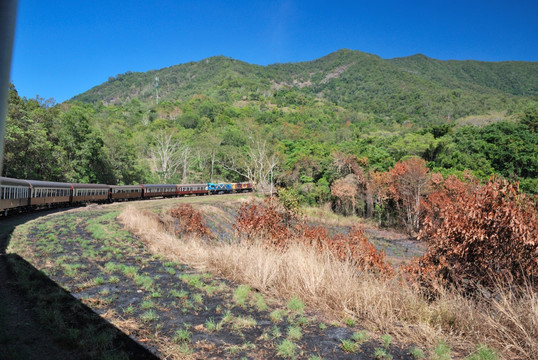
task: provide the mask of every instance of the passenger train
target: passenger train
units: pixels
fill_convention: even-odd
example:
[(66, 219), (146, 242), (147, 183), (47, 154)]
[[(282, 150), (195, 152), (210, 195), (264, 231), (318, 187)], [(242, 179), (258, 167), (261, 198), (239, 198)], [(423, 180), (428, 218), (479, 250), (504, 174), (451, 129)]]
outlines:
[(149, 184), (120, 186), (99, 184), (84, 184), (40, 181), (36, 180), (22, 180), (4, 177), (0, 177), (0, 216), (6, 216), (10, 213), (19, 212), (26, 210), (60, 206), (75, 205), (89, 203), (100, 203), (130, 200), (139, 200), (160, 197), (176, 197), (188, 195), (205, 195), (249, 192), (253, 190), (252, 184), (247, 182), (239, 183), (218, 183), (182, 184)]

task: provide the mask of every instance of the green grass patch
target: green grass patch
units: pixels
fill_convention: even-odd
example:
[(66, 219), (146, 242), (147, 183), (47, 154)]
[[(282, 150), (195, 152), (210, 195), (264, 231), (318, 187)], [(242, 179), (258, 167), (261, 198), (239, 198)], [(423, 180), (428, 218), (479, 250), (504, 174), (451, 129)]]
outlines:
[(281, 322), (283, 318), (286, 314), (286, 311), (281, 309), (277, 309), (277, 310), (272, 311), (269, 315), (271, 321), (276, 324), (277, 323)]
[(294, 295), (286, 304), (287, 308), (291, 311), (295, 312), (299, 314), (303, 314), (305, 307), (305, 306), (304, 302)]
[(155, 321), (159, 319), (159, 317), (153, 309), (151, 309), (142, 314), (140, 317), (141, 320), (146, 323)]
[(364, 330), (361, 331), (353, 333), (352, 338), (356, 343), (361, 344), (367, 341), (370, 337), (368, 332)]
[(281, 343), (277, 345), (277, 355), (288, 359), (294, 358), (298, 348), (296, 344), (289, 340), (285, 339)]
[(185, 329), (180, 329), (175, 332), (173, 337), (172, 340), (176, 343), (185, 343), (190, 342), (192, 334), (189, 330)]
[(250, 286), (246, 285), (239, 285), (234, 291), (233, 298), (236, 305), (241, 307), (245, 307), (251, 290)]
[(484, 344), (480, 344), (482, 345), (478, 345), (474, 353), (473, 353), (467, 357), (466, 356), (466, 360), (497, 360), (500, 358), (499, 357), (495, 351)]
[(288, 339), (293, 340), (298, 340), (302, 338), (302, 332), (300, 327), (290, 326), (289, 326), (287, 331), (287, 335)]
[(347, 339), (343, 339), (345, 340), (341, 340), (341, 348), (344, 352), (351, 353), (356, 353), (359, 349), (359, 345), (355, 342), (351, 340)]

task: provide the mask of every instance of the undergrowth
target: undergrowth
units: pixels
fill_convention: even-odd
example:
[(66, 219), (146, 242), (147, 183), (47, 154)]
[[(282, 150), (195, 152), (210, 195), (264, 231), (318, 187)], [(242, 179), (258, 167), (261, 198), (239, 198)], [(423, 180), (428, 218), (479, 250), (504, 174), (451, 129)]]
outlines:
[[(373, 269), (353, 256), (340, 256), (335, 248), (320, 245), (318, 239), (330, 242), (320, 230), (304, 237), (306, 232), (298, 220), (291, 217), (278, 216), (276, 206), (249, 203), (239, 213), (237, 228), (241, 235), (238, 240), (230, 243), (208, 243), (196, 236), (184, 236), (181, 241), (166, 230), (168, 226), (155, 214), (128, 207), (119, 217), (129, 230), (142, 237), (153, 252), (163, 254), (171, 260), (184, 262), (232, 279), (268, 294), (290, 299), (295, 297), (338, 318), (360, 319), (361, 325), (372, 331), (380, 331), (389, 335), (383, 337), (385, 344), (392, 338), (416, 344), (425, 349), (433, 349), (430, 356), (437, 356), (438, 344), (447, 343), (453, 355), (459, 357), (475, 353), (476, 344), (483, 344), (509, 359), (533, 359), (538, 352), (538, 298), (532, 287), (498, 287), (489, 292), (477, 293), (470, 297), (455, 288), (439, 287), (434, 298), (418, 290), (398, 276), (388, 276), (381, 266)], [(280, 351), (290, 356), (288, 344), (285, 340)], [(360, 243), (362, 234), (358, 231), (351, 241)], [(275, 324), (279, 321), (276, 315), (270, 317)], [(257, 229), (264, 237), (256, 237)], [(380, 358), (385, 356), (379, 351)], [(325, 247), (328, 251), (319, 251)]]

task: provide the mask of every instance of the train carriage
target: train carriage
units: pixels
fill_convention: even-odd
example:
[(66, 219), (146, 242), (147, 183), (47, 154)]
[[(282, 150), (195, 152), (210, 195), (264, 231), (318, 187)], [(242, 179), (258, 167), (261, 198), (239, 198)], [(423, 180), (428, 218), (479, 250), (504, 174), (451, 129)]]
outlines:
[(26, 207), (29, 206), (29, 201), (31, 189), (30, 185), (27, 181), (3, 177), (0, 177), (0, 213), (6, 216), (10, 209)]
[(189, 195), (207, 195), (209, 191), (208, 190), (208, 186), (207, 182), (202, 184), (179, 184), (178, 187), (178, 193), (180, 196)]
[(141, 185), (124, 185), (120, 186), (110, 186), (110, 199), (113, 201), (119, 200), (123, 200), (142, 199), (142, 191), (143, 189)]
[(158, 197), (169, 197), (178, 195), (178, 185), (172, 184), (142, 184), (143, 190), (143, 198)]
[(109, 197), (110, 189), (110, 185), (96, 184), (72, 184), (73, 189), (72, 202), (75, 203), (100, 202), (104, 202), (108, 201)]
[(253, 190), (252, 185), (253, 184), (246, 182), (242, 183), (234, 183), (233, 185), (232, 183), (234, 192), (239, 193), (244, 192), (242, 193), (254, 191)]
[(49, 206), (55, 204), (69, 203), (71, 200), (72, 184), (68, 183), (54, 182), (31, 180), (26, 180), (31, 189), (29, 205), (35, 207)]

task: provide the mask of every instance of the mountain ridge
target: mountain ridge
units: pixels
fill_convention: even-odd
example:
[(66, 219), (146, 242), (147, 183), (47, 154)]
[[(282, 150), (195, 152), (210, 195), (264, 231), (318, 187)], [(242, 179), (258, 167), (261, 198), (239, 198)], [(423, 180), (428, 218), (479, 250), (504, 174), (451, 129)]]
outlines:
[(452, 116), (465, 116), (475, 112), (481, 113), (510, 106), (519, 99), (538, 95), (538, 62), (521, 62), (517, 61), (489, 62), (470, 60), (438, 60), (419, 54), (399, 58), (383, 59), (377, 55), (349, 49), (342, 49), (313, 60), (300, 62), (257, 65), (224, 56), (214, 56), (195, 62), (184, 63), (146, 72), (129, 72), (112, 77), (108, 81), (72, 98), (71, 101), (111, 104), (125, 103), (135, 99), (148, 103), (155, 101), (155, 77), (159, 76), (159, 99), (163, 101), (186, 101), (195, 95), (204, 95), (220, 101), (275, 99), (293, 91), (293, 98), (302, 97), (304, 101), (322, 99), (343, 107), (363, 112), (383, 115), (397, 113), (404, 117), (428, 118)]

